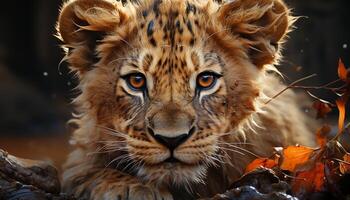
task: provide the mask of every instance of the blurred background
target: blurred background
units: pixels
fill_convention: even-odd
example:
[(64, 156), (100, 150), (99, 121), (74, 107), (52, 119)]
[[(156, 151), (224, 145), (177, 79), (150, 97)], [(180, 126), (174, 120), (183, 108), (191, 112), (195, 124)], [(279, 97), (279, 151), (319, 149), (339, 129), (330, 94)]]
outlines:
[[(61, 164), (69, 150), (68, 141), (70, 131), (65, 122), (70, 119), (72, 110), (71, 99), (76, 96), (77, 92), (73, 90), (76, 84), (65, 63), (60, 64), (63, 54), (59, 47), (60, 43), (54, 36), (55, 32), (55, 25), (58, 13), (62, 0), (29, 0), (25, 1), (5, 1), (0, 8), (0, 143), (0, 147), (15, 155), (28, 158), (50, 160), (57, 165)], [(301, 17), (296, 24), (295, 30), (291, 33), (284, 52), (284, 60), (279, 69), (288, 76), (286, 82), (289, 83), (310, 74), (317, 73), (317, 77), (301, 84), (317, 86), (337, 79), (337, 67), (338, 59), (342, 58), (346, 66), (350, 67), (350, 29), (349, 0), (286, 0), (293, 9), (294, 14)], [(333, 94), (322, 91), (317, 91), (313, 93), (325, 99), (331, 100), (335, 98)]]

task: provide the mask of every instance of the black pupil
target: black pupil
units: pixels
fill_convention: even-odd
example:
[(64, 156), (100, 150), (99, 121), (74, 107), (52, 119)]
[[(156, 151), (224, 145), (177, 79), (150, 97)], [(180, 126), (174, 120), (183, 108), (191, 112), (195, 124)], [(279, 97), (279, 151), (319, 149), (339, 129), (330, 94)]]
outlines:
[(139, 89), (143, 87), (144, 83), (144, 77), (139, 75), (132, 75), (129, 79), (129, 84), (136, 89)]
[(142, 83), (143, 81), (143, 77), (139, 76), (135, 76), (134, 79), (135, 82), (138, 83)]
[(205, 82), (209, 82), (211, 79), (211, 75), (205, 75), (202, 77), (202, 81)]

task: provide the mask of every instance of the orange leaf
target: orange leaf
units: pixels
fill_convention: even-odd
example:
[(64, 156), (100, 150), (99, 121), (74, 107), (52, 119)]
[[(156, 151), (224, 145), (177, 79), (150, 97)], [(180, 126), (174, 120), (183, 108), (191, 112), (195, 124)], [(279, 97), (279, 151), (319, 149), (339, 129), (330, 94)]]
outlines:
[(296, 194), (305, 193), (305, 192), (309, 193), (310, 192), (321, 191), (325, 183), (325, 173), (324, 171), (325, 167), (323, 163), (317, 162), (313, 168), (309, 170), (299, 172), (294, 180), (293, 179), (292, 186), (292, 191)]
[(343, 132), (344, 127), (345, 115), (345, 101), (343, 99), (340, 99), (336, 100), (336, 103), (339, 111), (338, 126), (338, 134), (342, 132)]
[(317, 130), (316, 135), (317, 143), (318, 143), (320, 147), (324, 147), (326, 145), (327, 141), (327, 136), (330, 132), (331, 131), (331, 127), (328, 125), (326, 124), (321, 127), (321, 128)]
[(341, 80), (346, 81), (347, 81), (347, 69), (346, 69), (344, 64), (341, 59), (339, 59), (338, 70), (338, 75)]
[(276, 160), (274, 160), (266, 158), (260, 158), (256, 159), (249, 164), (246, 168), (245, 173), (248, 173), (255, 170), (256, 169), (261, 167), (270, 168), (270, 169), (274, 167), (278, 164)]
[(288, 170), (292, 172), (294, 172), (297, 166), (300, 165), (304, 164), (309, 160), (310, 156), (314, 151), (313, 149), (308, 147), (302, 146), (290, 146), (283, 150), (282, 158), (283, 156), (283, 161), (280, 167), (283, 170)]
[(350, 173), (350, 154), (348, 153), (346, 153), (343, 157), (343, 161), (345, 162), (340, 162), (339, 165), (340, 169), (339, 167), (341, 173), (343, 174), (348, 173)]
[(328, 104), (320, 101), (317, 101), (313, 103), (313, 107), (317, 112), (317, 118), (324, 118), (328, 113), (332, 111), (332, 110)]

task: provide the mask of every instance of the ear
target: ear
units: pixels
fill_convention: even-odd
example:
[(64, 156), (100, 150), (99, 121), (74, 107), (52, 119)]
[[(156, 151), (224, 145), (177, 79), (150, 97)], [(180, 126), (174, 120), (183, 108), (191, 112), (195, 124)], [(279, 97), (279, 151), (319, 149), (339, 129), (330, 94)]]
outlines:
[(279, 54), (280, 46), (286, 34), (289, 30), (294, 20), (291, 16), (289, 10), (283, 2), (282, 0), (236, 0), (222, 5), (218, 12), (218, 19), (222, 24), (226, 28), (237, 38), (242, 41), (247, 48), (248, 54), (253, 64), (260, 68), (267, 64), (272, 64), (277, 61)]
[(57, 26), (58, 36), (62, 41), (67, 51), (67, 55), (65, 58), (73, 71), (77, 71), (79, 75), (90, 69), (95, 62), (96, 64), (96, 44), (109, 32), (114, 31), (117, 27), (122, 25), (126, 21), (128, 17), (119, 7), (121, 7), (118, 3), (106, 0), (71, 0), (66, 3), (63, 6), (60, 13)]

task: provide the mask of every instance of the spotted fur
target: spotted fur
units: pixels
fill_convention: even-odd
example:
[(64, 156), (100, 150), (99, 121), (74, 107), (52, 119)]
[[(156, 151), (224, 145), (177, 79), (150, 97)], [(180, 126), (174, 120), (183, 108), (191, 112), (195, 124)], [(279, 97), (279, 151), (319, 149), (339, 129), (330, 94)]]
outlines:
[[(65, 60), (69, 63), (71, 70), (76, 73), (80, 81), (78, 88), (82, 93), (73, 101), (77, 107), (77, 113), (72, 121), (78, 125), (70, 142), (76, 148), (70, 155), (64, 167), (63, 181), (65, 190), (79, 197), (90, 199), (191, 199), (210, 196), (225, 191), (228, 186), (243, 173), (244, 166), (257, 156), (269, 156), (274, 146), (284, 146), (298, 143), (312, 145), (309, 125), (313, 123), (299, 110), (296, 95), (289, 90), (266, 106), (264, 102), (284, 87), (271, 70), (280, 58), (280, 47), (293, 22), (290, 12), (282, 0), (237, 0), (233, 1), (165, 0), (120, 1), (110, 0), (69, 0), (63, 5), (58, 22), (58, 34), (63, 43), (66, 54)], [(191, 136), (172, 152), (150, 135), (150, 128), (168, 137), (187, 131)], [(135, 72), (143, 74), (147, 81), (147, 89), (143, 92), (132, 90), (123, 77)], [(197, 76), (204, 71), (214, 72), (221, 75), (211, 89), (199, 90), (197, 84)], [(176, 158), (178, 162), (166, 162), (170, 156)]]

